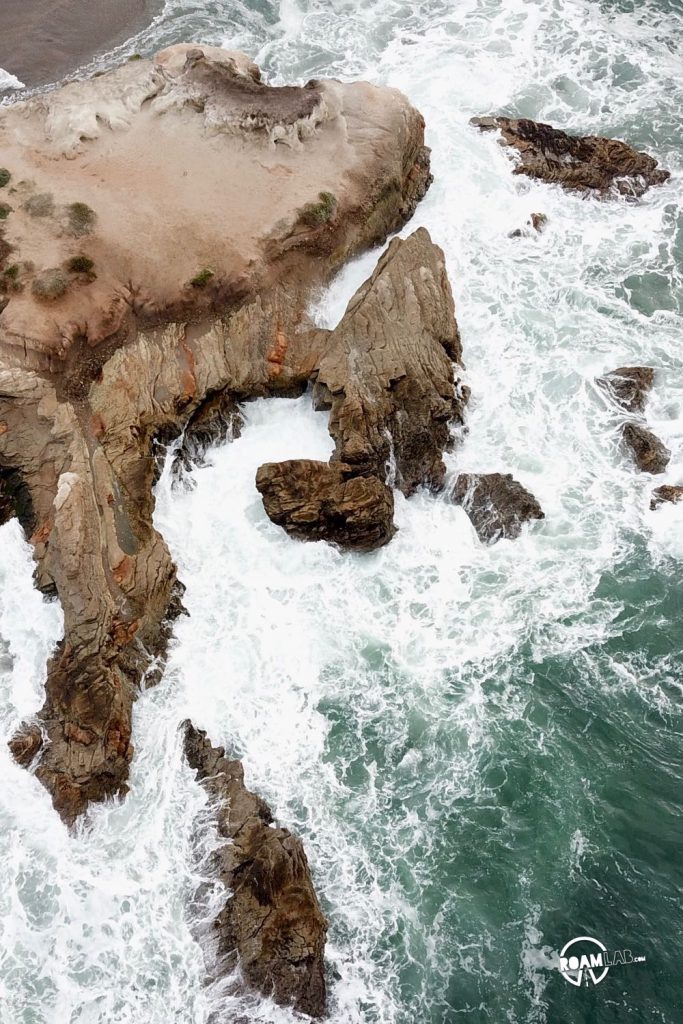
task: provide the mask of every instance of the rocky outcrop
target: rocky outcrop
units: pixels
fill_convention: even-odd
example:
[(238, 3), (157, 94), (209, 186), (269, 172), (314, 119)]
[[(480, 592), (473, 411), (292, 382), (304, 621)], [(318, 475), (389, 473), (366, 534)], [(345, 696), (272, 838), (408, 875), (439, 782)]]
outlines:
[(460, 362), (462, 351), (443, 254), (422, 228), (404, 241), (395, 238), (381, 258), (373, 274), (352, 299), (340, 324), (324, 342), (323, 354), (314, 373), (314, 399), (318, 407), (330, 410), (330, 432), (335, 441), (335, 459), (354, 468), (358, 474), (373, 474), (394, 484), (408, 496), (420, 486), (440, 490), (446, 472), (442, 456), (451, 443), (451, 425), (462, 423), (468, 392), (455, 377), (454, 365)]
[(666, 503), (677, 503), (683, 500), (683, 486), (675, 485), (662, 485), (654, 490), (652, 496), (650, 504), (650, 509), (654, 511)]
[[(190, 422), (184, 443), (234, 426), (233, 403), (255, 396), (301, 393), (316, 370), (322, 392), (340, 407), (345, 387), (356, 402), (362, 376), (351, 367), (342, 375), (346, 339), (310, 328), (303, 315), (312, 290), (330, 278), (348, 256), (379, 242), (406, 221), (430, 181), (422, 118), (399, 92), (359, 83), (322, 82), (284, 91), (262, 84), (257, 68), (243, 55), (185, 45), (0, 110), (0, 141), (10, 177), (0, 256), (4, 308), (0, 314), (0, 470), (34, 551), (38, 586), (61, 600), (66, 632), (48, 667), (45, 707), (10, 743), (16, 758), (35, 769), (69, 823), (92, 801), (124, 793), (131, 756), (131, 708), (141, 680), (157, 681), (172, 617), (181, 610), (181, 595), (167, 546), (152, 525), (155, 440), (179, 437)], [(368, 293), (368, 309), (387, 322), (399, 314), (420, 330), (414, 353), (433, 333), (445, 341), (427, 389), (429, 416), (421, 425), (441, 423), (439, 438), (446, 440), (448, 414), (456, 408), (446, 348), (458, 335), (429, 294), (444, 287), (443, 261), (424, 234), (390, 253), (398, 268)], [(381, 363), (383, 386), (399, 395), (391, 406), (397, 427), (400, 410), (411, 411), (417, 366)], [(404, 463), (411, 484), (438, 462), (434, 447), (415, 440), (416, 456)], [(374, 328), (358, 311), (355, 322), (364, 351), (372, 349)], [(59, 288), (33, 288), (49, 269)], [(337, 354), (331, 364), (322, 349), (332, 340)], [(397, 332), (384, 325), (380, 330), (386, 342)], [(395, 294), (407, 272), (406, 295)], [(392, 422), (385, 401), (381, 424)]]
[(648, 155), (637, 151), (622, 141), (593, 136), (571, 136), (549, 125), (526, 119), (516, 119), (504, 117), (474, 117), (469, 123), (483, 131), (499, 131), (502, 143), (515, 151), (518, 159), (514, 172), (550, 183), (557, 183), (569, 190), (596, 193), (605, 196), (611, 192), (639, 198), (650, 186), (662, 184), (669, 179), (671, 173), (660, 168), (656, 160)]
[(535, 497), (509, 474), (461, 474), (457, 477), (451, 495), (451, 500), (466, 511), (481, 541), (490, 544), (502, 539), (514, 539), (520, 536), (524, 524), (529, 521), (545, 519), (545, 515)]
[(634, 366), (636, 367), (620, 367), (602, 377), (597, 378), (598, 385), (606, 390), (615, 403), (626, 412), (633, 414), (638, 414), (644, 411), (647, 399), (654, 382), (655, 371), (650, 367)]
[(285, 829), (274, 826), (272, 814), (265, 802), (246, 788), (241, 762), (227, 758), (224, 749), (213, 747), (205, 734), (188, 723), (184, 724), (186, 757), (216, 808), (218, 832), (224, 842), (216, 852), (218, 874), (230, 894), (214, 923), (214, 973), (225, 977), (238, 965), (244, 983), (286, 1006), (316, 1018), (325, 1013), (326, 993), (323, 956), (327, 924), (313, 888), (308, 862), (301, 841)]
[(626, 422), (622, 428), (622, 437), (625, 444), (631, 453), (640, 471), (655, 474), (663, 473), (668, 465), (671, 456), (670, 452), (659, 438), (640, 423), (634, 422)]
[(326, 540), (344, 548), (361, 551), (371, 551), (386, 544), (396, 532), (393, 522), (394, 502), (392, 490), (375, 476), (355, 476), (356, 470), (342, 463), (330, 464), (308, 460), (294, 460), (285, 462), (265, 464), (259, 468), (256, 478), (256, 486), (263, 499), (266, 512), (273, 522), (283, 527), (290, 536), (302, 540)]

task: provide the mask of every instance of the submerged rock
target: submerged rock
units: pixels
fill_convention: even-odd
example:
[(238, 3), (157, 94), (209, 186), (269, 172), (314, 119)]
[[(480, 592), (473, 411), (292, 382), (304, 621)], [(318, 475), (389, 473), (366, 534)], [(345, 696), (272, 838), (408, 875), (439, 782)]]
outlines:
[(450, 496), (454, 503), (462, 506), (467, 513), (481, 541), (490, 544), (502, 539), (514, 539), (520, 536), (524, 522), (545, 519), (544, 513), (535, 497), (509, 474), (460, 474), (457, 478)]
[(650, 504), (650, 509), (655, 510), (665, 503), (677, 503), (683, 500), (683, 486), (677, 485), (662, 485), (654, 490)]
[(216, 853), (218, 873), (230, 895), (215, 921), (215, 973), (222, 978), (239, 965), (245, 985), (273, 998), (276, 1003), (317, 1018), (325, 1014), (326, 992), (324, 969), (324, 951), (327, 923), (317, 899), (302, 842), (285, 829), (276, 827), (267, 803), (246, 788), (241, 762), (226, 758), (224, 749), (213, 747), (205, 732), (184, 723), (186, 758), (216, 807), (218, 832), (224, 841)]
[(657, 160), (621, 141), (593, 136), (572, 136), (547, 124), (535, 122), (531, 120), (502, 117), (474, 117), (469, 123), (483, 131), (499, 130), (503, 144), (512, 148), (519, 154), (519, 161), (513, 172), (552, 183), (557, 183), (570, 190), (593, 191), (605, 196), (612, 190), (624, 195), (639, 197), (651, 186), (661, 184), (669, 179), (671, 173), (658, 167)]
[(602, 377), (597, 378), (597, 384), (608, 392), (617, 405), (629, 413), (643, 413), (650, 390), (653, 386), (655, 371), (652, 367), (636, 366), (634, 367), (620, 367)]
[(292, 460), (286, 462), (265, 464), (259, 468), (256, 477), (256, 486), (263, 499), (265, 510), (271, 520), (284, 528), (289, 535), (301, 540), (324, 540), (338, 544), (342, 547), (362, 551), (370, 551), (386, 544), (396, 532), (393, 522), (394, 502), (392, 490), (375, 476), (356, 476), (354, 468), (341, 463), (330, 464), (308, 460)]
[(668, 465), (671, 456), (670, 452), (659, 438), (641, 424), (633, 422), (628, 422), (622, 426), (622, 436), (638, 467), (641, 471), (653, 474), (663, 473)]

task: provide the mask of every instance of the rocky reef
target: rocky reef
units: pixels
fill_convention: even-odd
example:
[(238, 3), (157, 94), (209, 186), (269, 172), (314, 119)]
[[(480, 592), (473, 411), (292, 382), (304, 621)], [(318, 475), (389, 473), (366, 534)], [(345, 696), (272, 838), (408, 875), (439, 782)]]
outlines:
[(572, 136), (550, 125), (529, 120), (504, 117), (474, 117), (469, 123), (483, 131), (499, 131), (502, 144), (514, 151), (518, 160), (514, 172), (550, 183), (556, 183), (569, 190), (606, 196), (612, 192), (626, 196), (641, 197), (650, 186), (662, 184), (670, 178), (670, 172), (660, 168), (654, 158), (636, 150), (625, 142), (596, 136)]
[(211, 957), (214, 975), (231, 977), (234, 990), (246, 985), (299, 1012), (318, 1018), (325, 1012), (326, 994), (323, 957), (327, 924), (316, 896), (302, 842), (285, 829), (274, 827), (272, 814), (264, 801), (246, 788), (241, 762), (227, 758), (224, 749), (213, 747), (206, 735), (187, 721), (184, 725), (186, 758), (216, 807), (218, 832), (223, 841), (215, 855), (217, 873), (229, 894), (213, 926)]

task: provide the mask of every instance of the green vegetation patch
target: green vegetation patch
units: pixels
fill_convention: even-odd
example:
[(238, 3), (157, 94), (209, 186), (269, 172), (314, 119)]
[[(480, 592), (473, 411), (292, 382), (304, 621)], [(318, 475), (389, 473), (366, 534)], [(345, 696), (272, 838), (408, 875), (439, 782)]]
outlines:
[(194, 288), (204, 288), (214, 276), (214, 272), (210, 269), (204, 268), (189, 282), (190, 286)]
[(0, 203), (0, 220), (5, 220), (9, 215), (12, 211), (12, 207), (5, 203)]
[(93, 271), (94, 265), (94, 261), (85, 255), (81, 255), (71, 258), (66, 265), (69, 272), (77, 274), (89, 274)]
[(80, 202), (76, 202), (67, 206), (67, 213), (69, 229), (73, 235), (80, 236), (90, 234), (96, 222), (96, 214), (87, 204)]
[(305, 223), (313, 227), (319, 226), (330, 221), (336, 212), (337, 206), (337, 199), (331, 192), (320, 192), (318, 203), (309, 203), (301, 210), (301, 217)]
[(5, 168), (0, 168), (0, 188), (6, 187), (11, 178), (10, 172)]
[(15, 280), (19, 277), (20, 269), (19, 264), (15, 263), (6, 268), (3, 272), (3, 276), (11, 280)]
[(59, 268), (51, 268), (43, 271), (35, 278), (32, 284), (32, 292), (37, 298), (48, 301), (52, 301), (64, 295), (68, 288), (69, 282), (67, 277), (63, 270)]
[(54, 198), (51, 193), (40, 193), (28, 198), (23, 204), (23, 209), (33, 217), (48, 217), (54, 214), (55, 207)]

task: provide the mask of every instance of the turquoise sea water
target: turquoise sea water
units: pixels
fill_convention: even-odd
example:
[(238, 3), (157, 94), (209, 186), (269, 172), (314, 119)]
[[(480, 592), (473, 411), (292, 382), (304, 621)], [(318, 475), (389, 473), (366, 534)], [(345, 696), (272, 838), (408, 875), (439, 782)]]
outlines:
[[(425, 114), (436, 182), (406, 232), (423, 223), (446, 252), (472, 394), (467, 436), (448, 458), (449, 471), (509, 471), (537, 495), (547, 515), (518, 541), (482, 548), (462, 511), (425, 494), (397, 501), (398, 535), (386, 549), (369, 556), (345, 556), (324, 545), (297, 545), (266, 520), (252, 480), (264, 460), (330, 454), (325, 418), (303, 399), (252, 403), (242, 439), (216, 450), (189, 490), (173, 490), (167, 473), (158, 485), (157, 520), (177, 559), (191, 616), (179, 622), (166, 676), (136, 707), (132, 792), (124, 805), (94, 809), (89, 832), (70, 840), (39, 785), (0, 753), (7, 783), (0, 795), (0, 1021), (39, 1024), (205, 1024), (217, 1006), (224, 1018), (291, 1024), (293, 1016), (258, 999), (237, 1001), (202, 986), (204, 967), (189, 907), (211, 836), (193, 823), (205, 813), (203, 795), (182, 763), (176, 727), (188, 715), (243, 758), (249, 781), (303, 837), (330, 924), (328, 956), (333, 1024), (676, 1024), (683, 1019), (681, 904), (683, 881), (682, 607), (683, 506), (648, 510), (653, 479), (638, 474), (618, 446), (620, 418), (593, 383), (596, 375), (620, 365), (647, 364), (658, 372), (646, 419), (673, 452), (664, 482), (683, 483), (683, 136), (683, 12), (678, 1), (493, 0), (213, 2), (169, 0), (162, 16), (118, 54), (192, 39), (245, 49), (275, 82), (358, 75), (401, 88)], [(572, 130), (617, 135), (655, 154), (672, 173), (671, 182), (634, 203), (587, 200), (515, 176), (494, 139), (469, 129), (469, 116), (496, 112), (529, 116)], [(31, 591), (29, 552), (12, 523), (0, 531), (0, 695), (2, 732), (40, 704), (44, 660), (61, 627), (59, 611)], [(558, 972), (558, 951), (580, 934), (647, 958), (644, 963), (614, 967), (598, 986), (571, 987)], [(378, 256), (370, 254), (344, 272), (315, 309), (320, 323), (333, 325)], [(548, 214), (548, 230), (540, 238), (509, 239), (533, 210)]]

